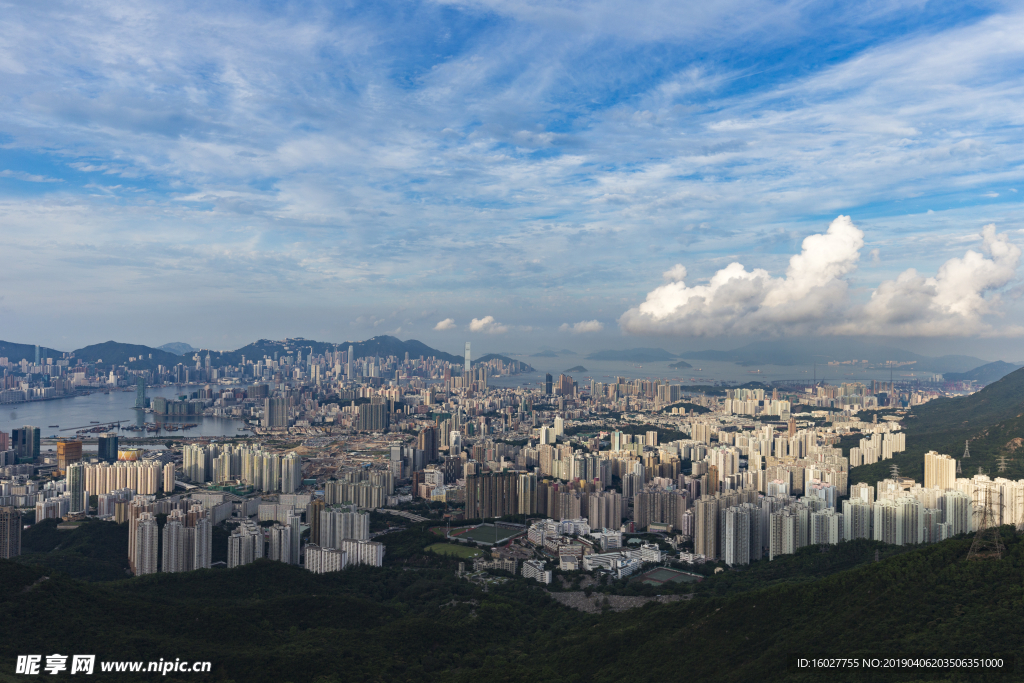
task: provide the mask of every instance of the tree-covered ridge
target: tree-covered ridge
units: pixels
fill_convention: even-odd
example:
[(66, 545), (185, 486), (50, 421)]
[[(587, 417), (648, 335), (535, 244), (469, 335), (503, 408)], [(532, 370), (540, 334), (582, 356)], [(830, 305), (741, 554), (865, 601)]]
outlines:
[[(888, 476), (892, 464), (899, 466), (901, 475), (923, 480), (923, 454), (932, 450), (959, 458), (964, 454), (965, 442), (970, 442), (970, 459), (962, 461), (963, 477), (975, 476), (980, 466), (986, 474), (1014, 479), (1024, 478), (1024, 368), (1013, 372), (969, 396), (937, 399), (913, 408), (903, 422), (906, 435), (907, 450), (891, 459), (852, 469), (850, 481), (873, 483)], [(1000, 471), (999, 459), (1005, 455), (1006, 470)]]
[[(7, 656), (28, 652), (95, 652), (100, 658), (149, 660), (185, 656), (214, 662), (214, 679), (242, 681), (595, 681), (662, 681), (686, 679), (716, 681), (821, 681), (821, 672), (801, 674), (787, 670), (787, 657), (794, 653), (846, 656), (893, 653), (983, 655), (1001, 653), (1024, 655), (1019, 633), (1024, 626), (1024, 543), (1008, 528), (1002, 529), (1007, 554), (999, 561), (966, 561), (971, 539), (962, 537), (910, 550), (881, 549), (882, 562), (864, 561), (871, 544), (840, 544), (818, 558), (810, 547), (789, 560), (789, 568), (757, 565), (706, 580), (726, 587), (721, 591), (698, 590), (694, 600), (647, 606), (621, 613), (585, 614), (559, 605), (539, 586), (519, 578), (487, 590), (454, 576), (454, 561), (425, 567), (421, 544), (436, 539), (418, 528), (403, 533), (384, 569), (360, 567), (320, 576), (267, 560), (236, 569), (153, 575), (107, 583), (82, 583), (41, 568), (0, 561), (0, 646)], [(838, 671), (828, 677), (834, 681), (986, 680), (918, 670), (871, 675)], [(757, 587), (761, 571), (777, 574), (768, 588)]]

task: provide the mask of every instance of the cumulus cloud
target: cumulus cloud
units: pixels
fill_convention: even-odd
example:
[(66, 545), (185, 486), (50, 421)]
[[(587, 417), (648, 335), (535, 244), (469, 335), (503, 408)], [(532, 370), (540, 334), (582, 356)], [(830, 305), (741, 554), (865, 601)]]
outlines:
[(433, 329), (437, 331), (444, 331), (453, 329), (456, 327), (455, 322), (453, 318), (447, 318), (440, 321), (435, 325)]
[[(783, 337), (796, 334), (958, 336), (1024, 334), (1024, 327), (996, 328), (983, 318), (999, 314), (999, 289), (1014, 281), (1022, 250), (988, 224), (982, 230), (982, 254), (969, 249), (963, 257), (947, 259), (933, 278), (923, 276), (908, 268), (894, 280), (881, 282), (863, 306), (849, 301), (847, 276), (856, 266), (864, 243), (863, 234), (847, 216), (838, 216), (824, 233), (805, 237), (801, 252), (791, 257), (785, 278), (774, 278), (764, 269), (748, 270), (737, 261), (716, 272), (705, 285), (688, 286), (685, 282), (686, 269), (679, 264), (665, 273), (679, 278), (650, 292), (644, 303), (627, 311), (620, 319), (621, 328), (633, 333), (675, 333), (696, 336), (716, 336), (732, 334), (764, 334)], [(872, 258), (877, 261), (877, 250), (871, 251)]]
[(841, 334), (874, 333), (876, 329), (890, 335), (932, 336), (1017, 335), (1024, 332), (1020, 326), (997, 328), (985, 320), (986, 316), (999, 314), (1000, 298), (997, 291), (1015, 279), (1022, 249), (1009, 241), (1006, 234), (997, 234), (995, 225), (989, 224), (982, 229), (982, 253), (969, 249), (962, 258), (951, 258), (942, 265), (934, 277), (924, 277), (911, 267), (894, 279), (882, 282), (872, 294), (869, 302), (851, 316), (851, 322), (836, 327), (836, 332)]
[(685, 280), (687, 273), (687, 269), (681, 264), (675, 264), (674, 266), (662, 274), (663, 278), (666, 282), (676, 282)]
[(496, 322), (493, 316), (486, 316), (480, 319), (474, 318), (471, 322), (469, 328), (471, 332), (479, 332), (491, 334), (502, 334), (510, 330), (506, 325)]
[(672, 332), (698, 336), (715, 336), (729, 334), (777, 333), (786, 328), (796, 332), (820, 320), (822, 316), (841, 308), (846, 301), (848, 284), (841, 278), (855, 268), (863, 242), (863, 234), (847, 216), (839, 216), (831, 224), (826, 233), (811, 235), (804, 239), (801, 253), (791, 257), (785, 278), (774, 278), (764, 269), (747, 270), (741, 263), (733, 262), (713, 275), (708, 284), (688, 286), (683, 279), (687, 270), (678, 265), (664, 274), (680, 278), (651, 291), (643, 304), (626, 312), (620, 319), (620, 325), (629, 332), (642, 333)]
[[(565, 323), (560, 326), (559, 330), (563, 332), (570, 332), (574, 334), (581, 334), (586, 333), (599, 332), (604, 329), (604, 324), (597, 320), (590, 320), (588, 321), (581, 321), (572, 325)], [(683, 266), (676, 266), (680, 268)]]

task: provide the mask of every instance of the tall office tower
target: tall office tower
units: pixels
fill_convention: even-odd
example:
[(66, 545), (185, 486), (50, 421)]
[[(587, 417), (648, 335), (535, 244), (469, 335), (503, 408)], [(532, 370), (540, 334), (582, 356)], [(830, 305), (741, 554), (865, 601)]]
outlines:
[(66, 474), (68, 465), (82, 460), (82, 450), (83, 442), (75, 440), (62, 440), (57, 443), (57, 469), (60, 474)]
[(67, 484), (67, 490), (69, 494), (69, 514), (83, 514), (87, 512), (88, 504), (88, 493), (85, 488), (85, 465), (79, 461), (68, 465), (66, 476)]
[(353, 378), (354, 350), (354, 346), (349, 344), (347, 357), (346, 362), (346, 377), (350, 382)]
[(98, 437), (97, 457), (102, 461), (109, 462), (115, 462), (117, 459), (118, 445), (118, 434), (111, 432)]
[(136, 403), (135, 407), (138, 409), (142, 409), (146, 408), (146, 388), (144, 376), (140, 375), (137, 377), (136, 394)]
[(175, 486), (175, 464), (171, 462), (164, 465), (163, 472), (163, 491), (166, 493), (173, 493)]
[(19, 463), (24, 462), (31, 462), (39, 457), (40, 451), (40, 428), (29, 426), (25, 426), (20, 429), (14, 429), (11, 433), (11, 448), (14, 450)]
[(471, 370), (471, 350), (470, 342), (467, 341), (465, 345), (464, 372), (464, 376), (468, 379), (470, 378)]
[(185, 546), (186, 528), (182, 522), (182, 516), (177, 517), (169, 517), (163, 529), (163, 544), (162, 571), (171, 573), (186, 571), (185, 560), (186, 555)]
[(136, 532), (134, 560), (134, 571), (136, 576), (155, 573), (157, 572), (159, 537), (158, 526), (155, 516), (150, 512), (142, 512), (138, 519)]
[(929, 451), (924, 456), (924, 489), (936, 488), (943, 490), (955, 489), (956, 471), (956, 462), (951, 456), (933, 451)]
[(294, 493), (301, 485), (302, 474), (301, 463), (301, 459), (296, 453), (291, 453), (284, 458), (282, 462), (281, 493)]
[(710, 561), (716, 561), (718, 557), (719, 500), (713, 497), (705, 496), (694, 502), (695, 516), (694, 543), (694, 552), (703, 556)]
[(264, 426), (270, 428), (287, 428), (288, 422), (287, 399), (281, 397), (264, 399)]
[(552, 396), (552, 387), (553, 379), (551, 374), (547, 373), (545, 376), (545, 395)]
[(34, 350), (34, 365), (40, 365), (40, 349), (39, 345), (35, 345)]
[(20, 511), (12, 506), (2, 506), (0, 510), (0, 559), (10, 559), (21, 554), (22, 517)]
[(436, 427), (433, 426), (422, 429), (417, 440), (417, 449), (424, 451), (424, 459), (426, 463), (433, 463), (438, 461), (438, 450), (439, 446), (438, 439), (438, 431)]

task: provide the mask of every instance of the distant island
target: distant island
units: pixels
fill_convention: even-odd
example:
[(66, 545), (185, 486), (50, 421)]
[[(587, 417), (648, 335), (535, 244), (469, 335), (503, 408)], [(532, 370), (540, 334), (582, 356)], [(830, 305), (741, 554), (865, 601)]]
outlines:
[(556, 352), (550, 350), (546, 350), (537, 353), (531, 354), (531, 357), (551, 358), (559, 356)]
[(678, 361), (667, 366), (672, 369), (681, 369), (692, 368), (692, 365), (684, 361)]
[(587, 369), (584, 367), (579, 365), (565, 371), (565, 373), (578, 373), (587, 372)]
[(587, 360), (610, 361), (621, 361), (642, 363), (672, 360), (678, 357), (660, 348), (632, 348), (634, 349), (616, 350), (605, 350), (592, 353), (585, 357)]

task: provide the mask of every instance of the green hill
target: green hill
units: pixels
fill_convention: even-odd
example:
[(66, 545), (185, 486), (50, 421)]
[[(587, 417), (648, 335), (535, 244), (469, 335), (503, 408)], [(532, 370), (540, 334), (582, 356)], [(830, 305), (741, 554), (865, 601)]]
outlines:
[[(417, 359), (421, 356), (428, 357), (432, 356), (451, 363), (461, 363), (464, 358), (434, 349), (416, 340), (404, 341), (388, 335), (382, 335), (365, 341), (333, 343), (297, 338), (282, 340), (271, 340), (263, 339), (236, 350), (227, 352), (215, 351), (211, 352), (211, 360), (214, 366), (225, 365), (238, 365), (243, 355), (249, 360), (259, 360), (266, 357), (294, 355), (300, 350), (304, 357), (311, 351), (315, 354), (322, 354), (336, 350), (347, 351), (349, 345), (353, 345), (356, 358), (371, 356), (404, 358), (404, 354), (408, 352), (411, 359)], [(205, 356), (206, 350), (199, 352)]]
[[(30, 362), (34, 362), (35, 354), (35, 347), (34, 345), (0, 341), (0, 357), (6, 357), (10, 363), (16, 363), (22, 360), (26, 360)], [(40, 346), (40, 358), (50, 358), (59, 359), (63, 357), (63, 352)]]
[[(1024, 655), (1020, 633), (1024, 625), (1024, 543), (1008, 528), (1003, 529), (1007, 551), (1003, 560), (965, 561), (971, 538), (959, 538), (863, 563), (860, 545), (834, 547), (835, 563), (809, 548), (790, 560), (790, 567), (813, 567), (816, 575), (763, 588), (726, 584), (723, 595), (670, 603), (654, 603), (621, 613), (585, 614), (559, 605), (539, 586), (518, 579), (488, 588), (456, 579), (449, 560), (443, 569), (422, 566), (415, 553), (393, 558), (384, 569), (356, 568), (323, 576), (266, 560), (238, 569), (155, 575), (99, 584), (78, 582), (43, 569), (0, 560), (0, 648), (7, 657), (30, 652), (96, 653), (99, 660), (151, 660), (178, 657), (214, 662), (214, 680), (259, 681), (455, 681), (603, 682), (692, 680), (711, 681), (821, 681), (823, 673), (789, 671), (790, 655), (865, 656), (918, 653), (932, 655)], [(947, 671), (913, 670), (874, 672), (836, 670), (827, 675), (829, 681), (1008, 680), (997, 676), (951, 676)], [(726, 574), (754, 576), (761, 566)], [(418, 534), (416, 543), (431, 541), (429, 534)], [(764, 567), (777, 575), (786, 565)]]
[(986, 364), (963, 373), (945, 373), (943, 378), (947, 381), (958, 381), (973, 380), (985, 385), (996, 381), (1019, 368), (1019, 366), (1001, 361), (997, 361), (992, 363)]
[[(110, 341), (88, 346), (75, 350), (75, 358), (91, 363), (96, 363), (103, 366), (124, 365), (131, 368), (155, 370), (160, 364), (170, 367), (183, 362), (190, 364), (191, 360), (163, 350), (146, 346)], [(137, 358), (130, 362), (128, 358)]]
[[(920, 480), (923, 476), (923, 454), (931, 449), (960, 458), (964, 451), (965, 442), (970, 441), (971, 458), (962, 462), (963, 476), (974, 476), (980, 466), (987, 474), (1015, 479), (1024, 479), (1024, 373), (1023, 367), (969, 396), (937, 399), (913, 408), (904, 422), (908, 450), (890, 460), (851, 469), (851, 483), (862, 482), (872, 483), (889, 475), (889, 467), (894, 463), (899, 466), (902, 474)], [(1006, 470), (999, 473), (999, 456), (1006, 456)]]

